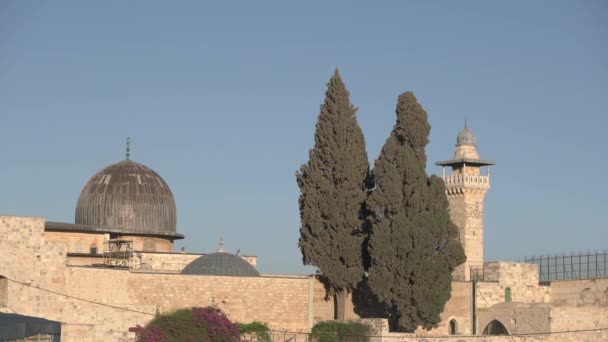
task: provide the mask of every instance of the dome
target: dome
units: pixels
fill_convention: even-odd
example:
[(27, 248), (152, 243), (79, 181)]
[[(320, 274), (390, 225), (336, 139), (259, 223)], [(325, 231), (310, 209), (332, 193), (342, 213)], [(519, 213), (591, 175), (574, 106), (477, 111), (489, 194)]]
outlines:
[(476, 144), (476, 138), (472, 131), (465, 125), (465, 126), (460, 132), (457, 137), (457, 146), (462, 145), (471, 145), (475, 146)]
[(129, 231), (134, 231), (156, 233), (176, 233), (176, 208), (173, 195), (167, 183), (155, 172), (146, 166), (127, 159), (109, 166), (96, 173), (88, 182), (82, 190), (76, 206), (75, 223), (85, 225), (112, 228), (120, 228)]
[(258, 277), (260, 276), (257, 270), (248, 262), (239, 256), (228, 253), (220, 252), (215, 253), (202, 256), (189, 263), (181, 272), (181, 274), (190, 275), (209, 275), (222, 276), (245, 277)]

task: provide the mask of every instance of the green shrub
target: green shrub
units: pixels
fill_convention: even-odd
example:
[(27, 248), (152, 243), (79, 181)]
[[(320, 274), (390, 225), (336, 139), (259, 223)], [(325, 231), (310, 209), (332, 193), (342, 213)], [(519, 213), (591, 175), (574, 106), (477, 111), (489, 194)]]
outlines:
[(267, 324), (262, 322), (255, 321), (250, 323), (237, 323), (241, 337), (242, 342), (252, 341), (259, 342), (270, 342), (272, 341), (271, 337), (269, 333), (269, 328)]
[(317, 323), (313, 328), (311, 335), (319, 342), (365, 342), (369, 341), (370, 329), (368, 326), (359, 322), (337, 321), (326, 321)]

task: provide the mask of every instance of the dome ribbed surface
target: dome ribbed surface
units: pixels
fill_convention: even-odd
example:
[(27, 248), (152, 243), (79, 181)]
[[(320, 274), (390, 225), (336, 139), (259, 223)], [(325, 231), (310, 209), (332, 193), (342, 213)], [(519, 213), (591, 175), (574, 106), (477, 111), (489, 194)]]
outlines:
[(208, 275), (223, 276), (246, 277), (258, 277), (260, 276), (257, 270), (249, 263), (241, 257), (232, 254), (221, 252), (201, 256), (190, 263), (181, 271), (181, 274), (192, 275)]
[(476, 145), (476, 138), (472, 131), (467, 127), (465, 126), (460, 132), (457, 137), (457, 145)]
[(89, 226), (122, 228), (133, 230), (156, 232), (176, 232), (176, 208), (173, 195), (167, 183), (155, 172), (144, 165), (129, 160), (125, 160), (109, 166), (96, 173), (88, 182), (82, 190), (76, 206), (75, 223)]

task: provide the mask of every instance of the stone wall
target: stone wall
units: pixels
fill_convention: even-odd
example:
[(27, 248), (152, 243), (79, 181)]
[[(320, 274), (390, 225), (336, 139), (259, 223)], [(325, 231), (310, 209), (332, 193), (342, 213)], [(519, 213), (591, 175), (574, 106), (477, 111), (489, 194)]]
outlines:
[(451, 296), (445, 306), (443, 311), (440, 316), (441, 321), (439, 322), (438, 327), (430, 331), (429, 334), (438, 335), (447, 335), (449, 332), (449, 323), (451, 320), (455, 320), (457, 328), (457, 332), (460, 334), (471, 334), (472, 308), (472, 284), (468, 282), (452, 282)]
[(442, 335), (442, 336), (423, 334), (397, 333), (390, 333), (388, 330), (388, 322), (384, 319), (363, 319), (362, 322), (371, 326), (372, 336), (369, 342), (448, 342), (452, 341), (457, 342), (546, 342), (572, 342), (576, 341), (595, 342), (599, 342), (608, 341), (608, 329), (596, 331), (570, 332), (566, 333), (553, 333), (526, 335), (510, 336), (493, 336), (449, 335)]
[[(92, 301), (121, 306), (125, 304), (155, 307), (159, 312), (168, 312), (185, 307), (217, 305), (229, 315), (232, 320), (243, 322), (258, 321), (268, 322), (273, 329), (284, 329), (294, 331), (305, 331), (309, 330), (308, 313), (309, 309), (308, 288), (308, 278), (304, 277), (287, 278), (198, 276), (188, 275), (148, 273), (135, 273), (124, 270), (83, 267), (70, 267), (66, 279), (66, 289), (69, 294), (85, 298)], [(133, 322), (125, 322), (117, 328), (125, 331)]]
[[(216, 304), (226, 311), (233, 320), (246, 322), (256, 320), (268, 322), (273, 329), (307, 332), (314, 322), (333, 319), (334, 299), (325, 300), (325, 289), (318, 280), (303, 276), (265, 276), (254, 278), (243, 278), (183, 275), (76, 266), (67, 266), (69, 243), (46, 238), (51, 232), (44, 233), (44, 220), (39, 218), (0, 216), (0, 310), (41, 317), (64, 322), (64, 341), (116, 341), (133, 338), (126, 330), (136, 324), (144, 324), (158, 311), (164, 312), (184, 307)], [(594, 279), (551, 282), (548, 286), (539, 286), (537, 265), (503, 262), (486, 264), (489, 281), (475, 283), (478, 311), (478, 334), (489, 320), (498, 319), (512, 331), (522, 333), (547, 331), (548, 321), (552, 332), (580, 329), (608, 328), (608, 279)], [(463, 341), (482, 341), (476, 337), (467, 337), (471, 332), (471, 282), (453, 282), (452, 295), (445, 308), (438, 327), (424, 335), (428, 341), (437, 340), (447, 333), (449, 321), (455, 319)], [(185, 262), (199, 255), (182, 253), (144, 253), (154, 258), (161, 268), (176, 260)], [(588, 337), (593, 341), (597, 335), (575, 335), (569, 334), (535, 335), (528, 341), (568, 340), (563, 336)], [(357, 319), (351, 301), (347, 300), (347, 319)], [(404, 341), (419, 341), (419, 337), (407, 335), (391, 335)], [(510, 288), (513, 303), (504, 303), (505, 288)], [(502, 337), (495, 341), (521, 341), (523, 337), (512, 339)], [(525, 324), (532, 325), (536, 329), (526, 328)], [(73, 241), (78, 241), (79, 236), (73, 235)]]
[(163, 312), (188, 306), (217, 304), (228, 313), (233, 320), (246, 322), (257, 320), (268, 322), (273, 329), (309, 331), (312, 313), (312, 288), (307, 277), (256, 277), (250, 278), (220, 277), (131, 272), (127, 270), (72, 266), (67, 266), (68, 243), (57, 241), (45, 240), (44, 219), (36, 218), (0, 216), (0, 277), (6, 278), (2, 283), (2, 291), (5, 295), (2, 311), (19, 313), (60, 321), (64, 324), (63, 341), (119, 341), (133, 338), (133, 334), (127, 332), (128, 327), (138, 324), (144, 324), (152, 318), (157, 310)]
[(511, 299), (512, 302), (530, 303), (547, 303), (550, 299), (550, 294), (548, 286), (539, 286), (538, 279), (538, 266), (534, 264), (519, 263), (511, 262), (489, 262), (484, 265), (484, 271), (487, 275), (486, 278), (493, 281), (487, 281), (477, 282), (477, 308), (488, 308), (499, 303), (505, 302), (507, 289), (510, 289)]
[(608, 279), (585, 279), (552, 281), (549, 286), (551, 294), (551, 302), (552, 306), (551, 319), (551, 331), (564, 331), (571, 330), (573, 326), (579, 329), (587, 329), (608, 328)]
[(132, 267), (135, 269), (154, 271), (173, 272), (179, 273), (184, 267), (194, 260), (203, 255), (204, 254), (182, 253), (160, 253), (140, 252), (136, 252), (133, 261)]
[(551, 298), (551, 302), (556, 306), (575, 306), (582, 307), (589, 306), (608, 307), (608, 278), (600, 278), (598, 279), (585, 279), (567, 280), (553, 281), (549, 283)]
[(96, 248), (98, 254), (102, 254), (104, 245), (103, 241), (109, 239), (109, 234), (99, 233), (90, 233), (68, 232), (51, 232), (47, 231), (45, 234), (45, 241), (54, 241), (64, 243), (67, 245), (67, 249), (69, 253), (90, 253), (92, 247)]
[(479, 309), (477, 312), (477, 334), (482, 334), (487, 326), (490, 322), (496, 320), (502, 323), (510, 334), (524, 334), (547, 333), (551, 331), (551, 307), (547, 304), (538, 304), (516, 303), (511, 302), (498, 304), (488, 309)]
[(99, 265), (104, 263), (103, 255), (90, 255), (72, 254), (68, 254), (67, 257), (67, 262), (66, 260), (67, 265), (80, 266), (84, 266)]
[[(91, 342), (94, 338), (99, 341), (111, 340), (118, 340), (111, 336), (115, 331), (111, 328), (121, 321), (143, 322), (141, 315), (133, 312), (122, 311), (118, 312), (113, 308), (96, 305), (65, 296), (66, 290), (66, 258), (68, 247), (66, 243), (54, 241), (45, 241), (44, 220), (40, 218), (0, 216), (0, 276), (6, 277), (6, 300), (2, 311), (46, 318), (68, 323), (75, 327), (84, 323), (89, 319), (94, 320), (96, 329), (88, 337)], [(128, 333), (121, 331), (119, 336), (127, 337)], [(74, 340), (67, 339), (61, 339), (69, 342)], [(142, 311), (147, 308), (137, 308)]]
[(132, 236), (124, 235), (119, 238), (123, 240), (129, 240), (133, 241), (133, 250), (137, 251), (156, 252), (173, 252), (173, 241), (163, 238), (152, 237), (138, 236)]
[[(132, 267), (136, 269), (143, 269), (151, 271), (170, 272), (178, 273), (189, 263), (195, 259), (206, 254), (198, 253), (173, 253), (173, 243), (169, 240), (161, 238), (134, 236), (124, 236), (120, 238), (133, 241), (133, 248), (136, 252), (135, 257), (132, 261)], [(96, 248), (96, 254), (100, 256), (103, 255), (104, 247), (104, 242), (110, 238), (110, 234), (102, 233), (71, 232), (51, 231), (44, 231), (44, 239), (47, 241), (65, 244), (68, 252), (73, 254), (68, 256), (68, 265), (75, 265), (82, 266), (87, 265), (102, 264), (104, 260), (84, 254), (90, 254), (92, 246)], [(257, 262), (256, 256), (240, 256), (255, 267)]]

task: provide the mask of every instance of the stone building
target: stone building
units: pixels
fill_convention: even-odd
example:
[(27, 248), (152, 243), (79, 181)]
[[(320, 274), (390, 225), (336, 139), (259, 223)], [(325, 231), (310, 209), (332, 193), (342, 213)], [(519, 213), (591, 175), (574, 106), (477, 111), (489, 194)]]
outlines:
[[(176, 206), (169, 185), (152, 169), (131, 160), (127, 159), (107, 167), (96, 173), (84, 187), (76, 205), (75, 223), (47, 222), (44, 218), (0, 216), (0, 311), (40, 317), (62, 322), (63, 341), (129, 341), (134, 337), (127, 328), (148, 322), (157, 313), (192, 306), (219, 305), (233, 320), (242, 322), (265, 321), (273, 329), (304, 333), (310, 331), (315, 322), (334, 319), (334, 302), (325, 298), (325, 288), (314, 276), (302, 275), (291, 276), (258, 274), (256, 257), (226, 254), (221, 245), (217, 252), (208, 255), (173, 252), (173, 241), (184, 238), (176, 229)], [(562, 341), (579, 340), (600, 341), (608, 339), (608, 279), (600, 277), (540, 282), (538, 265), (512, 262), (484, 262), (483, 257), (483, 199), (490, 186), (489, 168), (495, 162), (479, 160), (474, 133), (466, 126), (457, 137), (456, 151), (452, 159), (436, 164), (452, 168), (449, 175), (443, 173), (453, 221), (458, 227), (468, 261), (455, 271), (451, 296), (441, 315), (441, 321), (436, 329), (409, 334), (388, 333), (384, 319), (366, 321), (375, 327), (376, 341), (438, 341), (449, 335), (458, 335), (461, 341), (477, 341), (477, 335), (503, 333), (509, 337), (485, 337), (489, 341)], [(347, 319), (358, 319), (352, 301), (347, 301)], [(489, 167), (485, 175), (480, 172), (481, 167)], [(561, 333), (573, 330), (588, 330), (584, 332)]]

